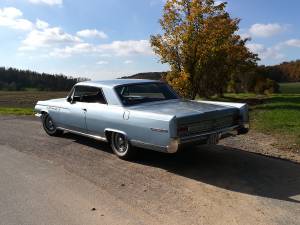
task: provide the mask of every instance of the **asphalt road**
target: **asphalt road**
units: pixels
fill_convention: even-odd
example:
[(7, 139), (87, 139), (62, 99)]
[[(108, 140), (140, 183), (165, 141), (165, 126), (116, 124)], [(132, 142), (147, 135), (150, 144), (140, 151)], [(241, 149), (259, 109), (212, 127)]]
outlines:
[(300, 224), (300, 165), (286, 161), (266, 157), (220, 145), (215, 147), (209, 146), (195, 147), (175, 155), (170, 155), (143, 150), (135, 161), (130, 162), (120, 160), (112, 154), (107, 144), (69, 134), (65, 134), (60, 138), (47, 136), (42, 129), (39, 120), (29, 117), (0, 116), (0, 224), (118, 224), (257, 224)]

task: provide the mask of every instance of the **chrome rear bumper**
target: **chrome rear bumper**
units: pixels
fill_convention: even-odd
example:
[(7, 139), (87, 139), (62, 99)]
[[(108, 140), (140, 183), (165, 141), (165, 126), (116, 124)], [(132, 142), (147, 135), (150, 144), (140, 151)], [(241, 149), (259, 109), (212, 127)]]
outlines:
[[(213, 142), (217, 143), (219, 138), (220, 139), (226, 134), (230, 133), (234, 131), (238, 134), (244, 134), (248, 132), (248, 128), (247, 124), (243, 124), (245, 125), (237, 125), (229, 127), (222, 129), (212, 131), (193, 135), (179, 138), (171, 138), (168, 145), (166, 146), (161, 146), (143, 142), (136, 140), (130, 140), (131, 144), (136, 147), (144, 148), (157, 151), (169, 153), (176, 153), (181, 146), (192, 144), (206, 144), (209, 137), (213, 136), (213, 135), (217, 135), (217, 139), (216, 136), (213, 137)], [(243, 132), (238, 132), (241, 128)]]
[(219, 139), (222, 139), (225, 135), (229, 133), (234, 132), (237, 134), (245, 134), (247, 133), (249, 129), (249, 125), (247, 124), (243, 124), (245, 125), (237, 125), (221, 129), (203, 133), (193, 135), (179, 138), (173, 138), (170, 143), (167, 147), (167, 152), (169, 153), (173, 153), (177, 152), (180, 146), (182, 146), (192, 144), (200, 144), (207, 143), (208, 139), (212, 136), (214, 136), (213, 138), (215, 143), (217, 143)]
[(222, 135), (231, 131), (237, 130), (240, 126), (241, 125), (236, 125), (234, 126), (225, 128), (217, 130), (207, 132), (193, 135), (184, 137), (182, 137), (178, 140), (180, 140), (180, 144), (184, 144), (186, 143), (198, 141), (205, 140), (210, 136), (212, 135), (219, 134), (221, 139), (221, 137)]

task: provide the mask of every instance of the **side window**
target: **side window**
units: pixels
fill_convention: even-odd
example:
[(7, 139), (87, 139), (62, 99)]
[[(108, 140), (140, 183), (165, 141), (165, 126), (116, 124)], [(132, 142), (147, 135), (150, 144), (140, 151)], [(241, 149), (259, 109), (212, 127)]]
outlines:
[(88, 86), (76, 86), (75, 89), (73, 99), (74, 101), (92, 103), (96, 103), (107, 104), (107, 103), (102, 90), (101, 88), (92, 87)]

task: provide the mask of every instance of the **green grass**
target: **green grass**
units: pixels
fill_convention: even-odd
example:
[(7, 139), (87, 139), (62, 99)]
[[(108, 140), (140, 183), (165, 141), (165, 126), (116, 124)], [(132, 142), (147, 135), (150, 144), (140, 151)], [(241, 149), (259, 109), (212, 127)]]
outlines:
[(257, 95), (253, 93), (227, 94), (222, 98), (212, 98), (212, 100), (235, 102), (247, 102), (250, 108), (250, 121), (251, 129), (274, 136), (278, 140), (276, 144), (282, 149), (300, 150), (300, 83), (281, 83), (280, 88), (281, 94), (263, 95)]
[(45, 100), (55, 98), (61, 98), (66, 96), (68, 94), (65, 92), (50, 92), (42, 91), (29, 90), (25, 91), (0, 91), (0, 114), (3, 115), (33, 115), (33, 109), (35, 105), (38, 100)]
[(295, 82), (297, 83), (281, 83), (280, 85), (280, 89), (281, 93), (286, 94), (300, 94), (300, 82)]
[(0, 91), (0, 107), (24, 108), (32, 108), (35, 106), (36, 102), (40, 100), (44, 100), (56, 98), (61, 98), (67, 96), (67, 92), (57, 92), (37, 91)]
[(6, 107), (0, 107), (0, 115), (33, 115), (33, 108), (22, 108)]
[(281, 94), (263, 95), (256, 95), (252, 93), (234, 94), (226, 94), (224, 99), (220, 100), (240, 102), (247, 102), (250, 107), (250, 119), (251, 129), (274, 136), (278, 140), (277, 145), (282, 149), (300, 150), (300, 83), (284, 83), (280, 85)]
[(300, 94), (275, 94), (267, 98), (263, 104), (252, 106), (250, 115), (251, 117), (251, 124), (253, 129), (266, 133), (271, 134), (278, 137), (278, 145), (285, 148), (300, 149)]

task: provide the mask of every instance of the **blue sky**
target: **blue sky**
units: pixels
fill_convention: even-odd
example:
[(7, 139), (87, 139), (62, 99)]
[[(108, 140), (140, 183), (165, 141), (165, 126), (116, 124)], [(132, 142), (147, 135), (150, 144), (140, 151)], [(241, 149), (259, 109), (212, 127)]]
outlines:
[[(0, 66), (21, 68), (50, 73), (62, 73), (67, 75), (88, 77), (94, 79), (109, 79), (140, 72), (159, 71), (164, 71), (168, 69), (168, 65), (162, 65), (152, 51), (149, 45), (149, 36), (160, 32), (159, 20), (165, 0), (75, 0), (0, 0)], [(294, 0), (253, 0), (249, 1), (243, 0), (229, 0), (227, 8), (232, 17), (241, 18), (240, 29), (239, 33), (244, 37), (249, 37), (253, 39), (247, 44), (248, 48), (259, 54), (261, 60), (260, 64), (266, 64), (271, 65), (281, 62), (300, 58), (300, 0)]]

